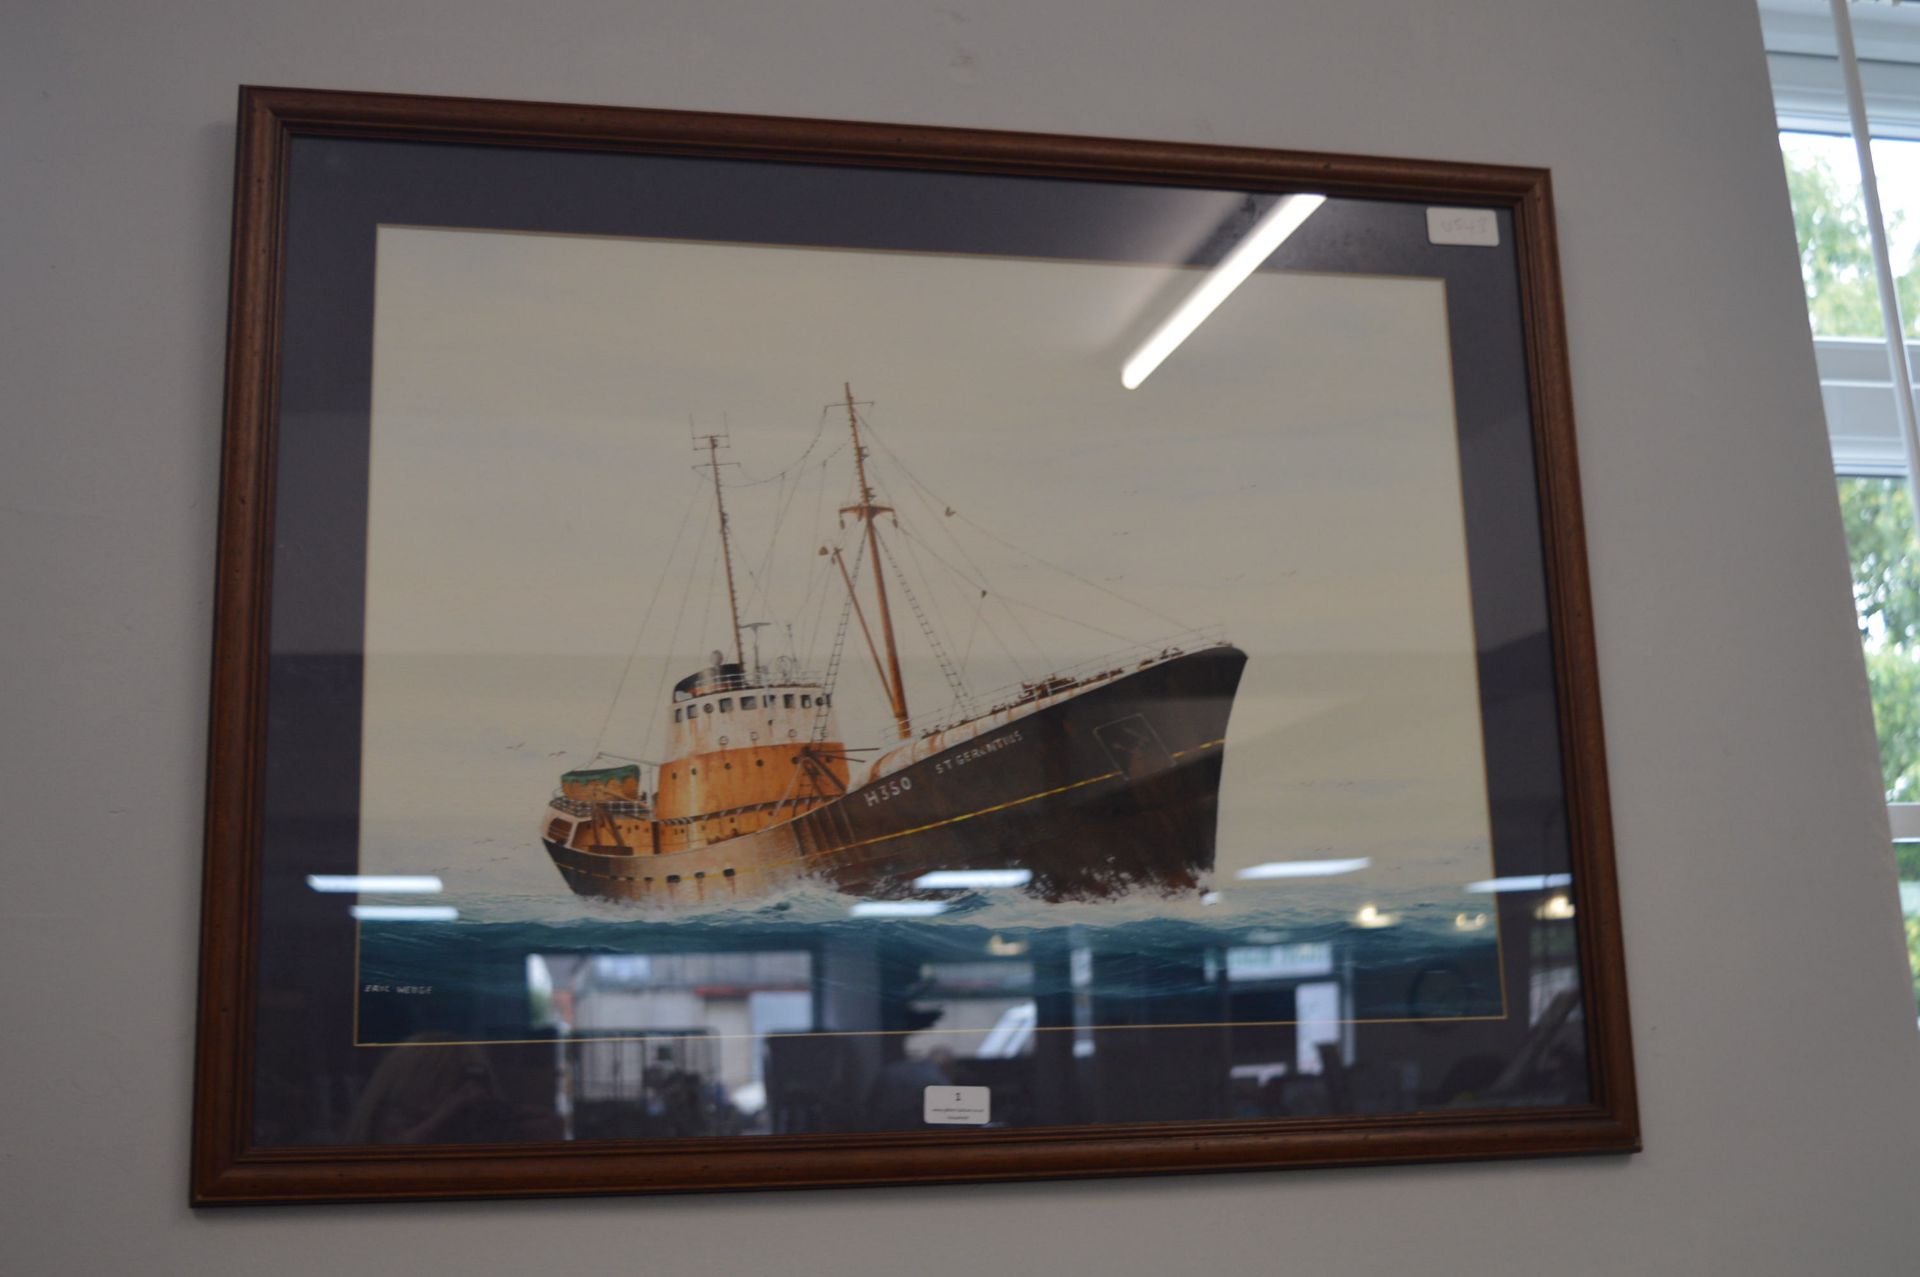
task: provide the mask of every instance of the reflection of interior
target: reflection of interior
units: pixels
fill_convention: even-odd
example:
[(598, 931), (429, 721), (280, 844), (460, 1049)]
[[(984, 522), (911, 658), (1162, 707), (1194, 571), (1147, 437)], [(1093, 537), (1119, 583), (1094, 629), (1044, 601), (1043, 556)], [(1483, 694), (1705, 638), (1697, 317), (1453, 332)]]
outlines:
[[(994, 1126), (1411, 1111), (1458, 1106), (1559, 1103), (1580, 1099), (1585, 1076), (1573, 911), (1566, 889), (1508, 890), (1489, 905), (1500, 911), (1509, 1015), (1502, 1016), (1487, 962), (1436, 957), (1430, 947), (1396, 960), (1391, 926), (1374, 921), (1304, 936), (1257, 928), (1202, 942), (1149, 946), (1072, 927), (1009, 933), (962, 926), (897, 923), (820, 932), (796, 927), (760, 950), (709, 951), (668, 929), (651, 935), (652, 953), (540, 953), (525, 958), (525, 1024), (518, 1047), (449, 1048), (487, 1094), (473, 1113), (508, 1112), (490, 1056), (514, 1051), (514, 1121), (542, 1111), (572, 1139), (641, 1138), (922, 1128), (925, 1089), (955, 1084), (989, 1087)], [(436, 1073), (424, 1065), (373, 1078), (355, 1121), (355, 1142), (433, 1142), (490, 1137), (473, 1121), (432, 1127)]]

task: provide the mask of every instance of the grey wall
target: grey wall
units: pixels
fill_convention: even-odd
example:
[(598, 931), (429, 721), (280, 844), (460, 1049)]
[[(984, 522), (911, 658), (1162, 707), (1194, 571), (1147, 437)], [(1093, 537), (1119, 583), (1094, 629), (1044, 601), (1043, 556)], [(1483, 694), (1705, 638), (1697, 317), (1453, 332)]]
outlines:
[[(1906, 1272), (1920, 1172), (1920, 1061), (1830, 478), (1752, 0), (1314, 4), (1250, 0), (1147, 2), (608, 0), (174, 0), (166, 5), (7, 0), (0, 32), (4, 466), (0, 466), (0, 636), (6, 667), (0, 750), (0, 1176), (0, 1266), (15, 1272), (1193, 1272)], [(1648, 1151), (1630, 1159), (1053, 1185), (679, 1199), (191, 1213), (184, 1207), (206, 677), (234, 86), (241, 81), (976, 125), (1551, 165), (1557, 190)]]

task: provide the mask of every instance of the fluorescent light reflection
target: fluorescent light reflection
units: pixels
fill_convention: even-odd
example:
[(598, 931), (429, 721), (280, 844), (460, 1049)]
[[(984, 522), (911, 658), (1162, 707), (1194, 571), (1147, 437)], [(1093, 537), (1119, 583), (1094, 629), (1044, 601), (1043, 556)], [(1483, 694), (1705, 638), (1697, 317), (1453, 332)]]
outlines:
[(951, 870), (933, 871), (919, 876), (914, 882), (915, 887), (923, 889), (1013, 888), (1026, 886), (1031, 880), (1033, 872), (1028, 869), (983, 869), (979, 870)]
[(861, 901), (852, 905), (849, 911), (851, 917), (923, 917), (937, 915), (946, 911), (948, 907), (947, 903), (936, 901)]
[(1253, 881), (1341, 875), (1368, 868), (1371, 862), (1367, 857), (1344, 859), (1308, 860), (1264, 863), (1241, 869), (1235, 874), (1238, 879)]
[(394, 875), (388, 876), (311, 874), (306, 877), (307, 885), (314, 891), (324, 893), (380, 893), (437, 894), (443, 890), (443, 881), (436, 875)]
[(1555, 874), (1502, 877), (1467, 884), (1466, 891), (1474, 893), (1489, 893), (1519, 891), (1537, 891), (1568, 887), (1571, 883), (1571, 875), (1566, 873)]
[(1276, 201), (1256, 225), (1199, 284), (1122, 367), (1122, 385), (1129, 390), (1138, 388), (1154, 370), (1197, 329), (1222, 302), (1325, 202), (1325, 196), (1314, 194), (1293, 194)]
[(1379, 910), (1375, 904), (1366, 904), (1354, 916), (1354, 925), (1363, 928), (1374, 929), (1394, 926), (1398, 921), (1398, 916)]
[(355, 919), (362, 921), (409, 922), (455, 921), (459, 917), (458, 910), (451, 906), (402, 906), (380, 905), (355, 905), (350, 907), (350, 912)]

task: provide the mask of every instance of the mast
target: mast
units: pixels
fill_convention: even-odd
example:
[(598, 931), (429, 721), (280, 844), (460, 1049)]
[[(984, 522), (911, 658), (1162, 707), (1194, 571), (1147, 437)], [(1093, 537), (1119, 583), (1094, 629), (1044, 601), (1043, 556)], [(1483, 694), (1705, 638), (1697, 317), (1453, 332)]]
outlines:
[(894, 630), (889, 605), (875, 519), (876, 514), (891, 512), (891, 507), (876, 506), (865, 468), (865, 451), (861, 443), (855, 404), (849, 383), (843, 383), (846, 409), (853, 441), (853, 449), (861, 500), (859, 505), (844, 507), (840, 513), (855, 513), (865, 521), (869, 552), (874, 566), (874, 578), (880, 623), (887, 661), (886, 688), (900, 738), (905, 741), (911, 738), (911, 729)]
[(721, 436), (715, 433), (696, 437), (695, 448), (704, 440), (709, 454), (707, 465), (712, 471), (716, 504), (719, 517), (720, 534), (737, 665), (746, 670), (731, 552), (728, 517), (725, 508), (719, 472), (721, 464), (716, 457)]
[[(876, 671), (883, 685), (887, 684), (887, 675), (881, 660), (880, 652), (875, 644), (843, 556), (837, 548), (831, 551), (831, 557), (839, 569), (849, 594), (849, 599), (852, 609), (875, 665)], [(821, 554), (830, 553), (823, 546)]]

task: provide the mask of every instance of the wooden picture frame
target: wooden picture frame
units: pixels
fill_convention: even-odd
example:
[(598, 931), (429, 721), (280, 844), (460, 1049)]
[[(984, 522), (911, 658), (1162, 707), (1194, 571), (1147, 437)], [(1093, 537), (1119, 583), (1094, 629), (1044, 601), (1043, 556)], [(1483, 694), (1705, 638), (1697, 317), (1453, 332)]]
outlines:
[[(240, 93), (211, 718), (192, 1185), (195, 1205), (558, 1195), (1062, 1178), (1634, 1151), (1640, 1142), (1551, 189), (1545, 170), (1187, 144), (585, 106), (246, 87)], [(320, 145), (386, 157), (351, 179), (365, 185), (436, 162), (519, 164), (524, 182), (467, 173), (434, 186), (448, 226), (557, 233), (621, 235), (619, 226), (557, 216), (552, 173), (587, 162), (626, 198), (652, 188), (622, 167), (665, 160), (713, 163), (731, 174), (807, 172), (826, 195), (808, 217), (831, 220), (845, 183), (938, 176), (945, 201), (982, 191), (968, 215), (991, 223), (1003, 190), (1055, 189), (1096, 204), (1116, 193), (1226, 191), (1257, 202), (1306, 191), (1394, 215), (1469, 209), (1464, 241), (1430, 225), (1423, 241), (1369, 224), (1327, 252), (1456, 253), (1464, 264), (1448, 284), (1452, 341), (1464, 350), (1476, 315), (1497, 317), (1506, 361), (1479, 379), (1525, 408), (1502, 429), (1503, 462), (1467, 476), (1463, 494), (1474, 589), (1518, 588), (1543, 609), (1523, 654), (1480, 652), (1483, 690), (1498, 658), (1554, 738), (1525, 817), (1539, 835), (1512, 836), (1495, 793), (1491, 853), (1499, 880), (1560, 888), (1556, 913), (1526, 888), (1489, 897), (1497, 926), (1556, 918), (1565, 985), (1534, 981), (1535, 1004), (1561, 992), (1560, 1015), (1578, 1024), (1580, 1095), (1561, 1103), (1499, 1088), (1524, 1054), (1562, 1050), (1518, 1022), (1477, 1085), (1499, 1101), (1476, 1105), (1464, 1083), (1444, 1102), (1346, 1103), (1347, 1111), (1188, 1117), (722, 1136), (347, 1141), (344, 1116), (320, 1139), (316, 1118), (271, 1122), (302, 1067), (319, 1080), (297, 1100), (303, 1113), (347, 1111), (365, 1091), (368, 1071), (324, 1036), (349, 1012), (310, 977), (358, 960), (358, 928), (289, 912), (314, 861), (291, 849), (303, 837), (339, 840), (358, 765), (357, 709), (327, 728), (323, 703), (285, 689), (287, 649), (274, 646), (296, 590), (298, 608), (359, 619), (350, 586), (365, 560), (315, 567), (335, 543), (299, 530), (365, 525), (365, 446), (337, 444), (368, 411), (366, 392), (326, 383), (330, 368), (371, 363), (371, 277), (340, 283), (339, 263), (314, 257), (312, 229), (361, 217), (354, 236), (397, 219), (348, 206), (319, 175)], [(663, 215), (675, 228), (648, 232), (674, 241), (752, 240), (704, 195)], [(1514, 943), (1498, 953), (1504, 1016), (1539, 1015), (1521, 988), (1536, 960)], [(365, 332), (321, 369), (298, 363), (321, 340), (306, 315), (323, 293), (337, 331)], [(339, 803), (288, 807), (290, 774), (338, 770)], [(1504, 720), (1489, 722), (1488, 784), (1505, 784)], [(1424, 1024), (1395, 1038), (1418, 1064)], [(505, 221), (480, 204), (519, 193)], [(1531, 535), (1474, 531), (1481, 516)], [(888, 212), (860, 214), (884, 238)], [(1512, 561), (1481, 555), (1497, 539)], [(1462, 415), (1461, 436), (1489, 427)]]

